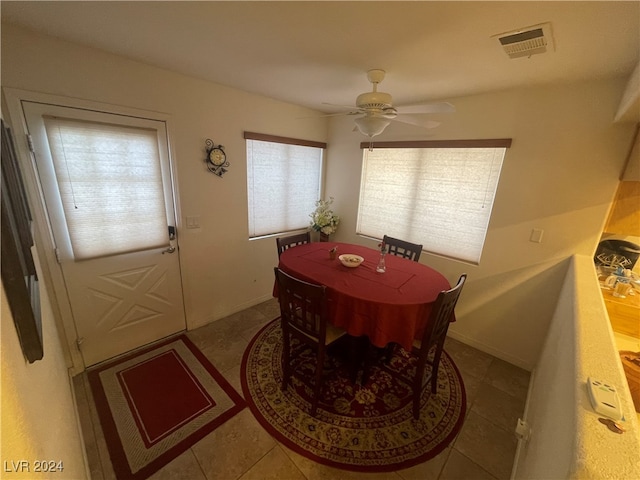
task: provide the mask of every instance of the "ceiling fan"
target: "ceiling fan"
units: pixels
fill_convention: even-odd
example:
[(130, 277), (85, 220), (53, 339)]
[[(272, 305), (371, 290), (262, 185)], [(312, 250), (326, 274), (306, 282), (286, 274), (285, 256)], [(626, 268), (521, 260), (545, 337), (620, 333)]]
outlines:
[[(379, 69), (372, 69), (367, 72), (367, 77), (373, 86), (373, 91), (360, 94), (357, 98), (355, 106), (333, 105), (350, 109), (350, 111), (325, 115), (329, 116), (354, 115), (363, 115), (355, 119), (356, 126), (354, 129), (369, 137), (380, 135), (391, 122), (400, 122), (419, 126), (425, 128), (434, 128), (441, 123), (431, 120), (425, 119), (422, 115), (426, 114), (455, 112), (455, 107), (448, 102), (409, 105), (394, 107), (392, 101), (392, 96), (387, 93), (378, 91), (377, 88), (384, 78), (386, 71)], [(324, 103), (328, 106), (333, 104)]]

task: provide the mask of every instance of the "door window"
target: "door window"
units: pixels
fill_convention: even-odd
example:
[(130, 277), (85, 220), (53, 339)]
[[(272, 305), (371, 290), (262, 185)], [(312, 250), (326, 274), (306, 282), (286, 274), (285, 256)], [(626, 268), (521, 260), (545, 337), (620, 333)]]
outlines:
[(78, 260), (143, 250), (160, 247), (168, 243), (167, 219), (159, 155), (158, 136), (156, 130), (141, 127), (109, 124), (91, 121), (45, 116), (44, 121), (64, 214), (74, 258)]

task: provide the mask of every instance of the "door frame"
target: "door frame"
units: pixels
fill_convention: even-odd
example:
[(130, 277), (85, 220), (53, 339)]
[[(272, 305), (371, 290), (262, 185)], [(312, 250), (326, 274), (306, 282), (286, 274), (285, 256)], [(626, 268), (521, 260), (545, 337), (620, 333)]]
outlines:
[[(18, 159), (29, 203), (32, 210), (35, 243), (41, 263), (45, 286), (52, 309), (53, 317), (58, 328), (65, 360), (72, 376), (76, 375), (84, 371), (86, 366), (78, 346), (78, 336), (75, 325), (61, 267), (56, 258), (56, 248), (51, 228), (51, 222), (45, 205), (35, 162), (30, 150), (27, 138), (28, 129), (22, 107), (22, 101), (51, 104), (65, 107), (91, 110), (120, 115), (126, 115), (162, 121), (166, 123), (169, 161), (176, 227), (179, 233), (182, 228), (182, 218), (179, 199), (177, 172), (172, 135), (171, 119), (169, 114), (80, 99), (18, 89), (3, 87), (2, 92), (7, 108), (3, 116), (12, 130), (16, 147)], [(184, 277), (181, 273), (185, 267), (183, 257), (179, 255), (179, 264), (184, 309), (185, 293)], [(180, 247), (180, 234), (175, 240), (179, 252)], [(187, 323), (185, 307), (185, 322)]]

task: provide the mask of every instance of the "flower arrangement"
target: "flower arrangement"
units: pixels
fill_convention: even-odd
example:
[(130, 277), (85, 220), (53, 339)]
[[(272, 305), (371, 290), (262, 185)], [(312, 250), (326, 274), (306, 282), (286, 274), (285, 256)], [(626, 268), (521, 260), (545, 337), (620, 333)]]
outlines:
[(320, 232), (326, 235), (330, 235), (336, 231), (340, 220), (339, 216), (335, 215), (330, 207), (333, 202), (333, 196), (328, 201), (320, 199), (315, 203), (316, 207), (315, 211), (309, 216), (312, 218), (310, 225), (313, 230)]
[(381, 243), (379, 243), (378, 246), (380, 250), (380, 253), (383, 255), (387, 253), (388, 253), (388, 246), (383, 242)]

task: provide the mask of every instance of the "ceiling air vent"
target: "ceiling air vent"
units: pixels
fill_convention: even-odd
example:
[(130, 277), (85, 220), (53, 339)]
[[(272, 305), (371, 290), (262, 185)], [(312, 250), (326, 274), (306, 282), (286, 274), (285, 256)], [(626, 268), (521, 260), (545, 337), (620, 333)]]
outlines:
[(497, 38), (505, 52), (510, 58), (529, 57), (533, 55), (547, 52), (548, 49), (553, 51), (554, 47), (553, 38), (551, 34), (551, 26), (549, 22), (544, 24), (536, 25), (505, 33), (493, 36), (492, 38)]

